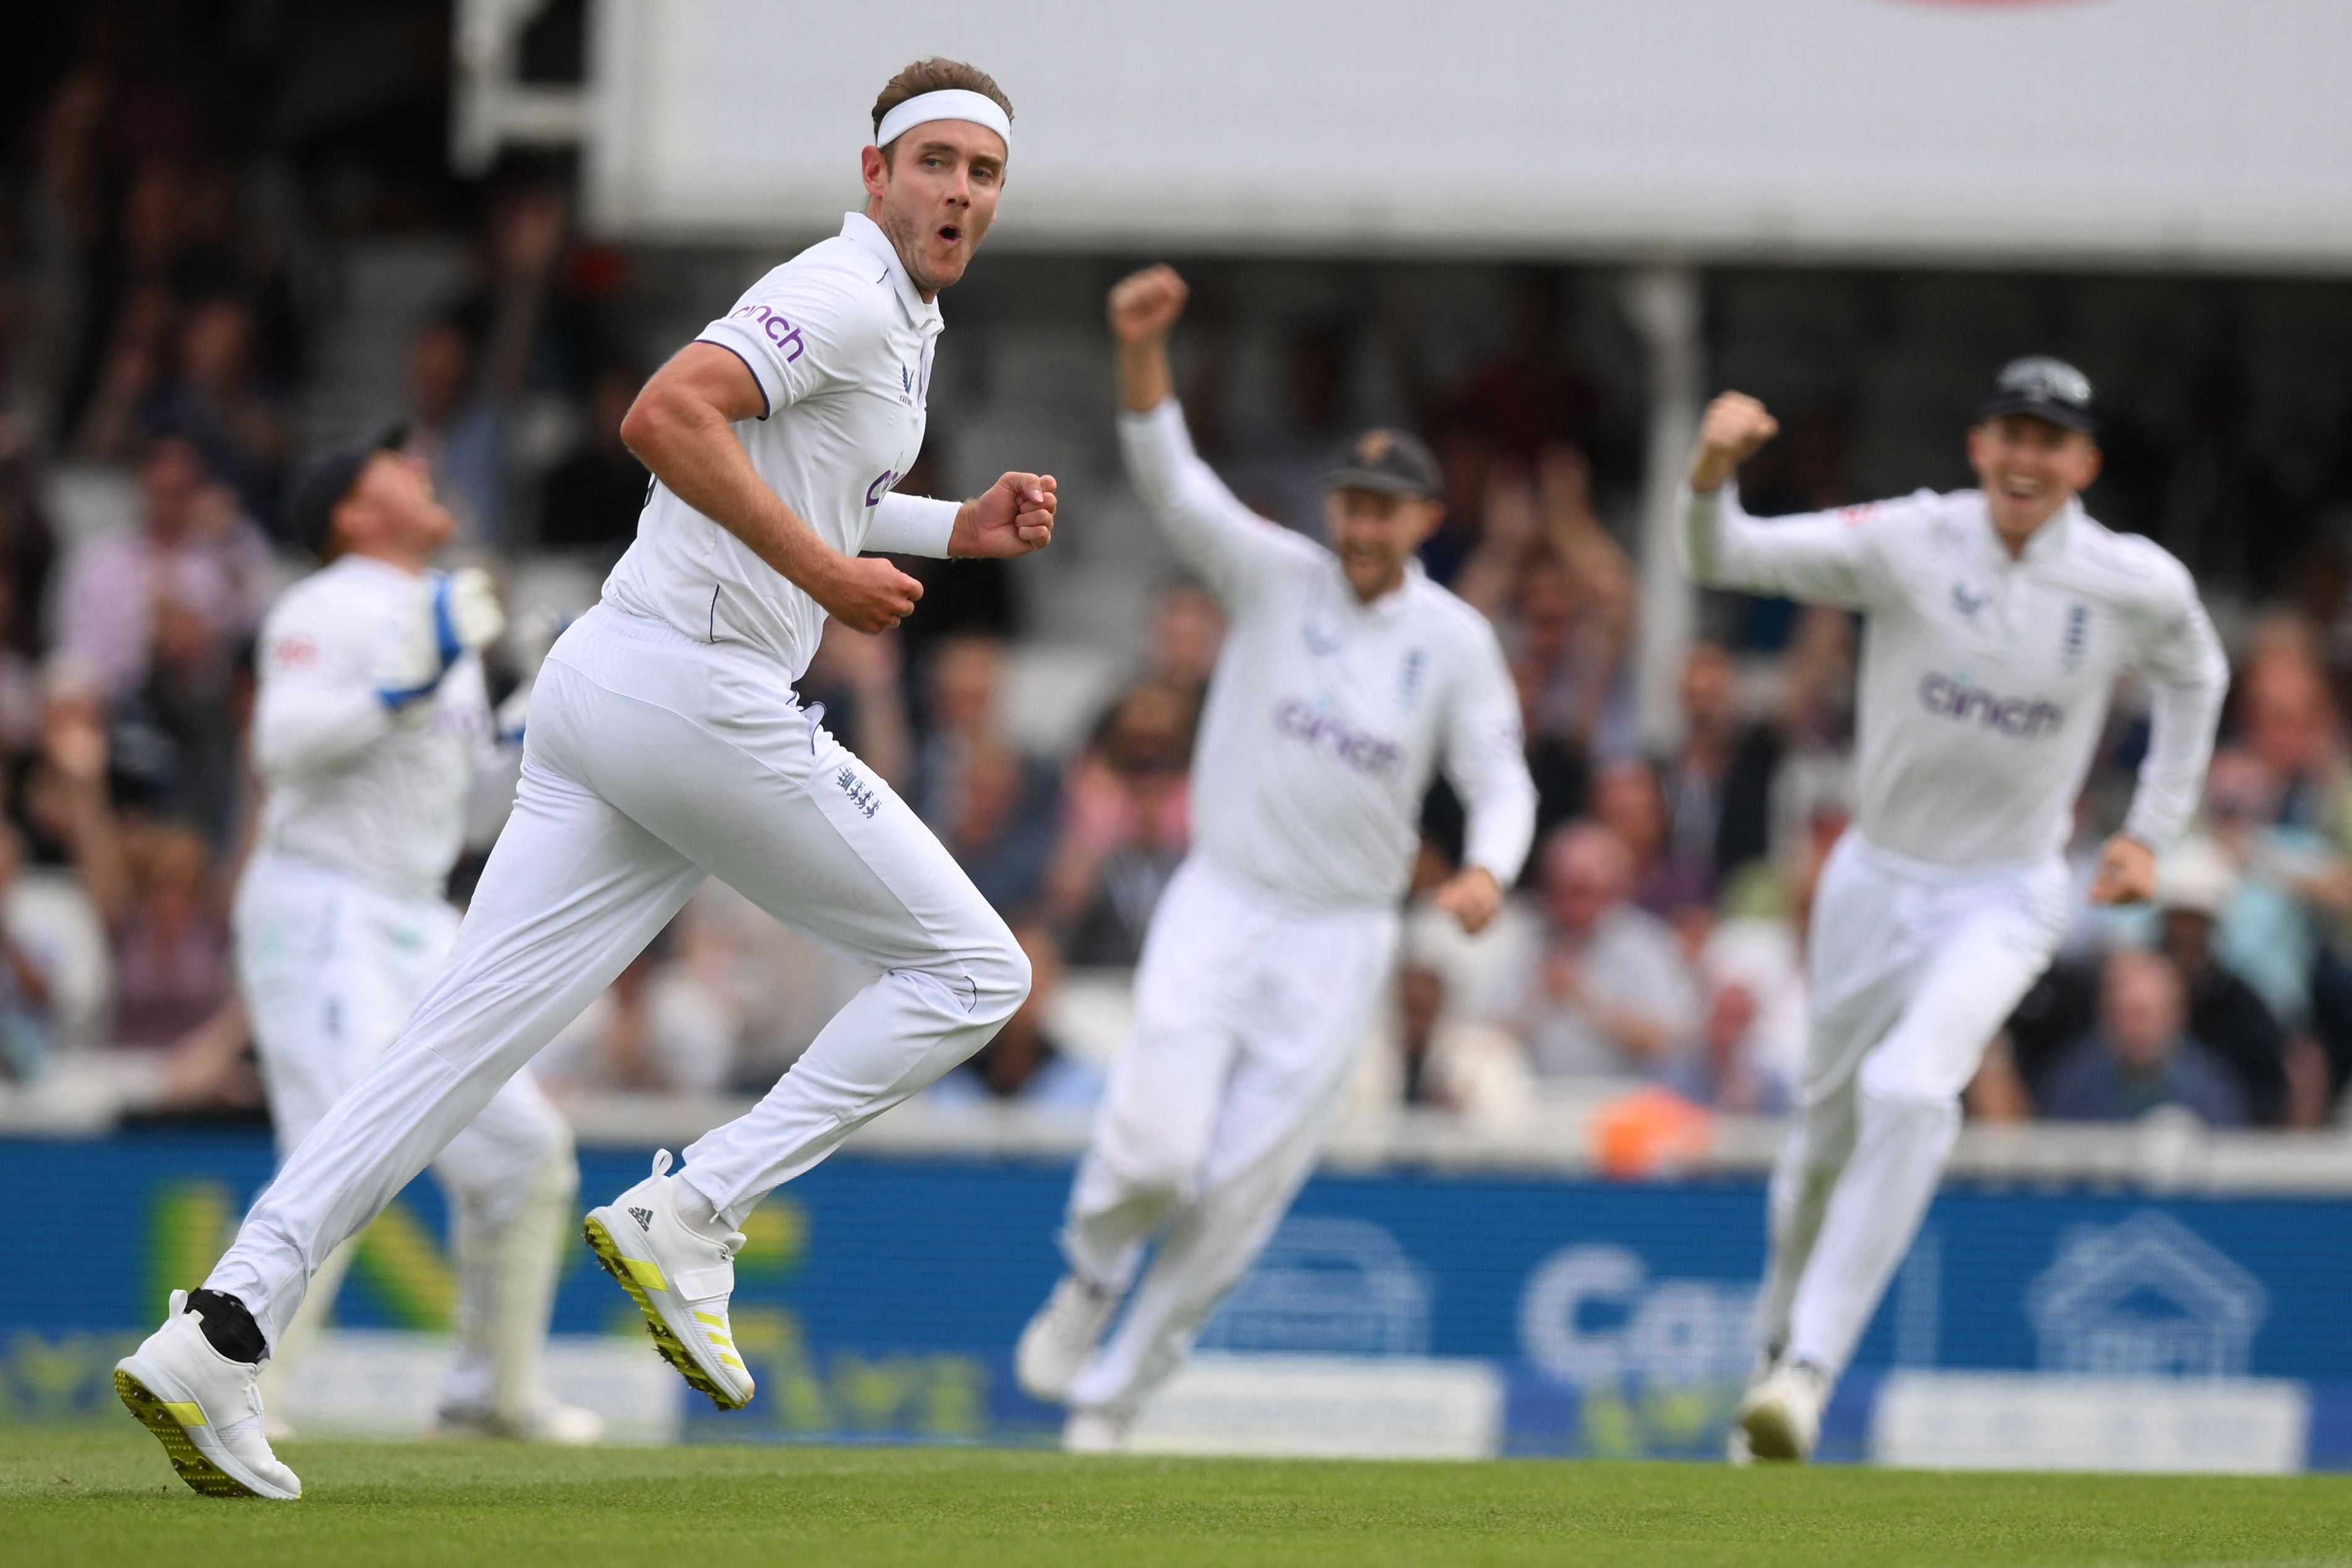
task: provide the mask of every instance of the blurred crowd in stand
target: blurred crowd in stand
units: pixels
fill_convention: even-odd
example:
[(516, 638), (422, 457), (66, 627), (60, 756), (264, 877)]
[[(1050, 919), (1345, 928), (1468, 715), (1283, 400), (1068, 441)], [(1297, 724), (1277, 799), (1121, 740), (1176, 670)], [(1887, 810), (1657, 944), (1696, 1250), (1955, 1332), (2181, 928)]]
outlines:
[[(0, 266), (0, 1081), (33, 1082), (77, 1050), (129, 1065), (133, 1103), (164, 1115), (259, 1115), (260, 1090), (230, 977), (227, 902), (257, 804), (246, 752), (254, 633), (278, 586), (310, 565), (278, 531), (292, 467), (364, 416), (324, 370), (372, 311), (347, 291), (356, 258), (427, 235), (467, 259), (395, 348), (383, 394), (460, 521), (459, 552), (518, 580), (552, 561), (592, 585), (632, 535), (647, 479), (617, 434), (646, 363), (628, 315), (632, 253), (581, 237), (564, 171), (509, 167), (468, 184), (443, 167), (446, 22), (433, 6), (385, 5), (384, 56), (410, 75), (355, 94), (343, 119), (298, 90), (327, 57), (299, 27), (273, 51), (204, 26), (216, 6), (104, 5), (50, 37), (47, 69), (9, 111)], [(1496, 624), (1517, 686), (1540, 805), (1538, 847), (1497, 931), (1474, 942), (1417, 903), (1357, 1096), (1501, 1125), (1551, 1099), (1643, 1094), (1727, 1114), (1780, 1114), (1802, 1093), (1808, 900), (1850, 806), (1858, 623), (1846, 614), (1715, 595), (1676, 674), (1675, 721), (1645, 731), (1635, 706), (1639, 584), (1630, 551), (1643, 442), (1637, 380), (1591, 369), (1596, 290), (1562, 269), (1495, 269), (1482, 352), (1447, 361), (1402, 269), (1367, 310), (1276, 327), (1269, 360), (1264, 319), (1205, 268), (1186, 336), (1182, 394), (1202, 452), (1266, 516), (1312, 532), (1330, 450), (1372, 416), (1413, 424), (1442, 458), (1447, 514), (1423, 564)], [(2294, 568), (2263, 567), (2258, 541), (2204, 557), (2252, 565), (2215, 579), (2238, 675), (2199, 829), (2164, 859), (2156, 907), (2081, 919), (2059, 962), (1998, 1038), (1967, 1103), (1978, 1119), (2121, 1121), (2160, 1111), (2221, 1126), (2315, 1126), (2335, 1119), (2352, 1066), (2352, 634), (2342, 547), (2323, 505), (2351, 472), (2341, 426), (2319, 430), (2295, 459), (2316, 475), (2283, 532)], [(1030, 952), (1036, 993), (993, 1044), (927, 1095), (942, 1116), (1003, 1101), (1082, 1110), (1100, 1092), (1103, 1014), (1073, 1000), (1137, 959), (1154, 906), (1188, 847), (1190, 751), (1224, 625), (1213, 597), (1171, 579), (1074, 749), (1045, 755), (1016, 737), (1010, 690), (1024, 650), (1012, 567), (923, 562), (924, 607), (890, 637), (829, 632), (803, 692), (939, 834)], [(737, 1093), (764, 1089), (862, 979), (714, 883), (547, 1054), (538, 1070), (560, 1092)], [(1752, 510), (1788, 512), (1864, 499), (1836, 398), (1787, 408), (1787, 433), (1746, 478)], [(2117, 478), (2092, 510), (2181, 545), (2180, 514), (2220, 472), (2276, 501), (2247, 463), (2196, 470), (2139, 422), (2118, 433)], [(2126, 689), (2081, 803), (2077, 866), (2120, 819), (2146, 731)], [(1442, 783), (1428, 799), (1415, 892), (1433, 887), (1460, 848), (1462, 810)], [(520, 617), (493, 685), (526, 680), (547, 631)], [(1918, 473), (1952, 483), (1957, 421)]]

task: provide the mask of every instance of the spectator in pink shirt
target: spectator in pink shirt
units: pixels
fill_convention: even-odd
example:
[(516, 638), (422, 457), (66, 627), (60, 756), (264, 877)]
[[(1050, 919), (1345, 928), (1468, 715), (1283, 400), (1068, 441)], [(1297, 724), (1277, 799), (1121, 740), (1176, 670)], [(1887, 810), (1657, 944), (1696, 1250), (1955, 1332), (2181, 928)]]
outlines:
[(110, 701), (142, 687), (154, 659), (159, 618), (175, 613), (196, 618), (209, 634), (199, 641), (203, 657), (226, 664), (257, 627), (277, 585), (275, 566), (266, 537), (242, 510), (233, 491), (215, 482), (193, 442), (168, 431), (149, 437), (137, 470), (143, 517), (136, 527), (110, 532), (76, 548), (67, 560), (58, 606), (58, 650), (78, 677), (96, 686)]

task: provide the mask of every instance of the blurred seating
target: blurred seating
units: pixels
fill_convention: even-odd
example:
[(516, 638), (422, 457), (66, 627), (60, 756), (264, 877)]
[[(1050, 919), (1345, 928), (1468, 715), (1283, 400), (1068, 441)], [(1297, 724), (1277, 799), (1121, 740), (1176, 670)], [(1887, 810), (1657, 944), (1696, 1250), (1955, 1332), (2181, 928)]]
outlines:
[[(202, 8), (162, 0), (134, 26), (101, 5), (20, 110), (0, 244), (0, 792), (29, 865), (7, 889), (5, 933), (46, 969), (58, 1052), (139, 1042), (234, 1099), (236, 1053), (219, 910), (255, 802), (242, 756), (247, 645), (278, 582), (310, 564), (270, 542), (289, 463), (398, 413), (465, 523), (465, 550), (498, 566), (517, 614), (496, 679), (521, 681), (631, 536), (646, 476), (616, 435), (639, 378), (775, 259), (774, 248), (617, 247), (582, 237), (562, 166), (518, 158), (471, 182), (377, 132), (444, 113), (444, 61), (383, 57), (368, 94), (299, 103), (272, 30), (212, 29)], [(1198, 263), (1181, 388), (1205, 455), (1273, 517), (1312, 533), (1328, 447), (1365, 422), (1414, 425), (1441, 456), (1447, 516), (1423, 563), (1493, 620), (1518, 688), (1545, 846), (1497, 934), (1473, 943), (1420, 927), (1367, 1068), (1370, 1100), (1495, 1127), (1580, 1083), (1659, 1083), (1722, 1114), (1782, 1110), (1801, 1074), (1804, 924), (1811, 879), (1850, 809), (1857, 623), (1843, 612), (1708, 595), (1664, 734), (1636, 722), (1637, 535), (1646, 387), (1607, 268), (1425, 263)], [(2341, 527), (2352, 488), (2336, 378), (2315, 373), (2312, 345), (2352, 342), (2352, 304), (2324, 282), (1724, 268), (1706, 277), (1710, 377), (1766, 397), (1784, 432), (1742, 475), (1753, 510), (1803, 511), (1966, 479), (1954, 437), (1981, 387), (1989, 342), (2032, 342), (2084, 362), (2109, 398), (2108, 470), (2089, 506), (2106, 523), (2153, 534), (2197, 570), (2236, 651), (2240, 676), (2194, 849), (2168, 861), (2163, 910), (2083, 919), (2060, 965), (2011, 1021), (1969, 1105), (1985, 1117), (2029, 1115), (2064, 1058), (2083, 1083), (2121, 1071), (2100, 1012), (2118, 947), (2158, 952), (2182, 984), (2186, 1024), (2262, 1126), (2313, 1127), (2333, 1118), (2352, 1077), (2352, 572)], [(968, 496), (1014, 465), (1058, 474), (1066, 526), (1047, 557), (1006, 565), (923, 562), (924, 608), (893, 637), (829, 632), (800, 688), (835, 731), (921, 812), (997, 907), (1081, 967), (1031, 1021), (1054, 1050), (1098, 1062), (1122, 1033), (1121, 978), (1189, 836), (1186, 759), (1223, 628), (1215, 602), (1183, 581), (1119, 476), (1093, 258), (1004, 255), (955, 300), (910, 490)], [(715, 888), (581, 1026), (580, 1081), (712, 1091), (769, 1083), (866, 976)], [(2118, 822), (2146, 736), (2146, 712), (2127, 689), (2081, 802), (2076, 863)], [(1427, 805), (1419, 886), (1459, 851), (1460, 808), (1441, 782)]]

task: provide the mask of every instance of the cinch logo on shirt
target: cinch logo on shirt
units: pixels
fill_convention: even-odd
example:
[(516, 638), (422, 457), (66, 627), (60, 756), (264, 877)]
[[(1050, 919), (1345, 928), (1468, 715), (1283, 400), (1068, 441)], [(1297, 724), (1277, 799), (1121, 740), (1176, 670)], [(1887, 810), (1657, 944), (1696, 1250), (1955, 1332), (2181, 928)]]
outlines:
[(784, 350), (786, 363), (795, 362), (804, 351), (805, 345), (800, 330), (792, 324), (787, 318), (765, 305), (754, 302), (739, 307), (734, 315), (757, 321), (763, 334), (781, 350)]
[(1395, 742), (1353, 731), (1336, 719), (1298, 699), (1290, 699), (1279, 705), (1275, 717), (1276, 730), (1283, 735), (1301, 741), (1328, 752), (1360, 772), (1376, 775), (1393, 772), (1402, 761), (1402, 751)]
[(1920, 679), (1919, 695), (1924, 707), (1931, 713), (1966, 722), (1979, 722), (2007, 736), (2032, 739), (2058, 730), (2063, 723), (2063, 709), (2047, 700), (2005, 699), (1960, 679), (1932, 672)]
[(433, 705), (433, 714), (428, 725), (429, 731), (435, 735), (452, 736), (477, 742), (489, 738), (491, 731), (488, 713), (478, 709), (436, 701)]

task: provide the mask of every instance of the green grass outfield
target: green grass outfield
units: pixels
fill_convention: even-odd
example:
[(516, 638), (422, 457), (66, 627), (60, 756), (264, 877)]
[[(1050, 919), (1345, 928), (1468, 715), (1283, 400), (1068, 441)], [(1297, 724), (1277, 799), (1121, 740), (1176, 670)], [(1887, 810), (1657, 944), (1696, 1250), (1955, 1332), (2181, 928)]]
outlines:
[(1738, 1471), (1706, 1466), (1541, 1461), (1449, 1464), (1072, 1458), (1048, 1453), (947, 1449), (718, 1447), (571, 1451), (471, 1444), (289, 1443), (308, 1494), (297, 1504), (206, 1501), (178, 1483), (155, 1443), (124, 1418), (121, 1430), (0, 1431), (0, 1563), (49, 1568), (170, 1562), (219, 1568), (288, 1563), (352, 1568), (378, 1563), (697, 1565), (1059, 1564), (2118, 1564), (2164, 1563), (2352, 1564), (2352, 1477), (2271, 1479), (1937, 1475), (1850, 1468)]

